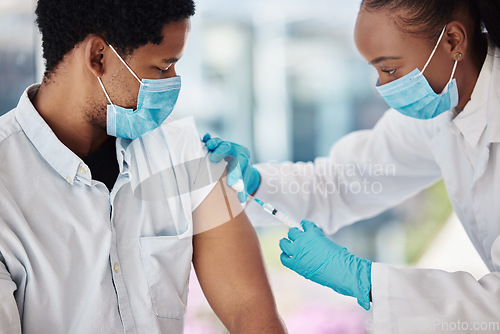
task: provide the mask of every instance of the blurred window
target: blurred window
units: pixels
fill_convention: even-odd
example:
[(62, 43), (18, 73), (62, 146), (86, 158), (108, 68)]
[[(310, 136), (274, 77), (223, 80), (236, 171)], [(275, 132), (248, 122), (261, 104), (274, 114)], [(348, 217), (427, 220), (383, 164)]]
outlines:
[(2, 0), (0, 3), (0, 115), (5, 113), (16, 106), (23, 91), (30, 85), (40, 80), (37, 74), (40, 69), (40, 41), (38, 35), (38, 31), (35, 25), (34, 6), (34, 1), (30, 0)]

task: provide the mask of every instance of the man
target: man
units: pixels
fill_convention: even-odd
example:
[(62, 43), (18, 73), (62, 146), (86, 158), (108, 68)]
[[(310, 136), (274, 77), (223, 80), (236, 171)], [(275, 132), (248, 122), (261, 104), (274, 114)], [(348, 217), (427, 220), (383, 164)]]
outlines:
[[(215, 181), (208, 180), (206, 148), (201, 146), (195, 131), (183, 122), (165, 121), (174, 106), (181, 83), (175, 72), (175, 65), (184, 52), (194, 8), (193, 0), (97, 1), (39, 0), (36, 13), (42, 37), (46, 71), (42, 83), (28, 88), (15, 109), (0, 118), (0, 300), (0, 333), (179, 333), (183, 331), (190, 267), (192, 262), (203, 290), (214, 311), (231, 333), (284, 333), (284, 327), (277, 312), (260, 253), (256, 235), (244, 213), (233, 212), (238, 200), (218, 174)], [(169, 157), (158, 162), (156, 157)]]

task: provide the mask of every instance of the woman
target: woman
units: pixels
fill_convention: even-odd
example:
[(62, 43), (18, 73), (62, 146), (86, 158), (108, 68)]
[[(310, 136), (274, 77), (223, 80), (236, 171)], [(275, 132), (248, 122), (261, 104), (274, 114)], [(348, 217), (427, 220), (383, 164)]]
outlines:
[[(329, 157), (316, 159), (314, 163), (305, 163), (251, 166), (248, 155), (241, 146), (216, 139), (205, 138), (214, 160), (235, 156), (241, 165), (247, 193), (256, 192), (260, 199), (271, 202), (291, 215), (315, 221), (328, 233), (333, 233), (343, 226), (377, 214), (398, 204), (443, 178), (455, 210), (470, 238), (491, 272), (478, 281), (466, 272), (450, 273), (438, 270), (401, 269), (359, 258), (326, 238), (313, 222), (303, 221), (303, 230), (290, 229), (288, 238), (280, 241), (282, 263), (305, 277), (343, 294), (355, 297), (366, 310), (373, 301), (375, 331), (386, 333), (419, 333), (453, 331), (500, 332), (500, 326), (500, 170), (500, 22), (500, 3), (496, 0), (363, 0), (355, 28), (355, 42), (362, 56), (377, 70), (379, 77), (377, 89), (391, 107), (372, 130), (356, 132), (344, 137), (332, 147)], [(342, 166), (359, 166), (348, 174)], [(254, 221), (261, 219), (257, 211), (250, 214)], [(483, 23), (489, 36), (483, 33)], [(294, 193), (286, 190), (302, 189)]]

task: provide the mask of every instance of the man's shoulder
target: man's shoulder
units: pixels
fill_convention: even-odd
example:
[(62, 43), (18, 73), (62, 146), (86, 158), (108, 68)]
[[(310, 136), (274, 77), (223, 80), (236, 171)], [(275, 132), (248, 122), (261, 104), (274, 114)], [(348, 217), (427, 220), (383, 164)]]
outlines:
[(225, 164), (213, 164), (208, 157), (208, 151), (198, 132), (193, 117), (179, 120), (169, 120), (153, 131), (144, 136), (131, 141), (126, 149), (126, 154), (132, 177), (132, 186), (135, 194), (138, 189), (142, 196), (156, 195), (158, 188), (162, 188), (162, 193), (169, 194), (190, 194), (192, 202), (192, 209), (196, 208), (208, 194), (225, 170)]
[(15, 114), (15, 110), (17, 109), (13, 109), (8, 112), (0, 117), (0, 143), (4, 142), (5, 140), (14, 134), (21, 132), (22, 130), (19, 124), (16, 119)]

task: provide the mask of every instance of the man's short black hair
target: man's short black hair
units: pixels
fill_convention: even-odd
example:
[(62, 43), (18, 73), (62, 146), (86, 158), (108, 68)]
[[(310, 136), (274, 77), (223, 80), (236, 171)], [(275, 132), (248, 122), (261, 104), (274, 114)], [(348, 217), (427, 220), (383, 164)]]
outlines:
[(162, 30), (165, 24), (186, 19), (194, 15), (195, 7), (193, 0), (38, 0), (36, 11), (38, 27), (42, 36), (43, 56), (46, 62), (46, 75), (51, 73), (63, 59), (63, 57), (88, 36), (92, 34), (101, 36), (121, 53), (125, 55), (129, 54), (136, 49), (149, 43), (160, 44), (162, 40)]

